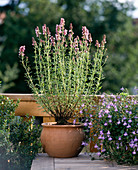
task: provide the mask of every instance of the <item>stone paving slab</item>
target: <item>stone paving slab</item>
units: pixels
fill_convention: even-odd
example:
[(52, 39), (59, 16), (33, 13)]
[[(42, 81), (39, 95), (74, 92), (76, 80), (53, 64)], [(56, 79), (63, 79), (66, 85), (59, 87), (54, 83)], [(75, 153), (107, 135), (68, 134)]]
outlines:
[(99, 157), (94, 156), (96, 160), (91, 160), (89, 156), (82, 153), (77, 157), (71, 158), (52, 158), (47, 156), (49, 155), (45, 154), (38, 154), (38, 155), (33, 161), (32, 165), (31, 170), (138, 170), (138, 166), (132, 166), (118, 165), (115, 163), (102, 160), (99, 160)]
[(48, 155), (44, 153), (42, 154), (38, 154), (38, 156), (36, 156), (36, 157), (33, 161), (32, 163), (31, 170), (55, 170), (54, 167), (54, 158), (48, 157)]

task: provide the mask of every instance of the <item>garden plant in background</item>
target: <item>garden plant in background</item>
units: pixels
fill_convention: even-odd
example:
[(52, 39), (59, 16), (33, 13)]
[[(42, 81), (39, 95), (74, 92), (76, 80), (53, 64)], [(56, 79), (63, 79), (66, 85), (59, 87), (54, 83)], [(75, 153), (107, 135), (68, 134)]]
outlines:
[(15, 115), (15, 110), (18, 105), (19, 101), (19, 99), (15, 104), (14, 101), (8, 98), (1, 95), (0, 96), (0, 169), (5, 170), (15, 170), (13, 169), (19, 170), (30, 169), (33, 160), (35, 156), (38, 152), (38, 150), (41, 146), (39, 138), (41, 130), (40, 128), (35, 125), (34, 124), (34, 119), (28, 120), (28, 122), (26, 118), (26, 122), (23, 118), (17, 117)]
[[(102, 94), (100, 102), (98, 106), (94, 106), (96, 107), (95, 111), (96, 113), (95, 114), (91, 116), (89, 115), (89, 119), (91, 117), (91, 121), (93, 125), (92, 136), (96, 136), (97, 137), (97, 141), (94, 147), (98, 150), (98, 155), (102, 155), (105, 159), (114, 160), (119, 164), (137, 164), (138, 156), (137, 158), (138, 145), (138, 141), (137, 137), (138, 131), (137, 126), (138, 120), (137, 122), (138, 116), (137, 118), (138, 110), (138, 96), (129, 96), (127, 92), (126, 91), (122, 91), (120, 94), (116, 95), (110, 95)], [(89, 120), (85, 121), (86, 129), (90, 131), (90, 127), (88, 125), (88, 121)], [(124, 90), (123, 87), (121, 90)]]
[[(22, 64), (26, 71), (26, 76), (28, 80), (28, 83), (33, 92), (35, 97), (40, 105), (41, 105), (45, 112), (49, 113), (53, 117), (54, 117), (57, 124), (68, 124), (68, 120), (72, 117), (76, 110), (81, 104), (83, 99), (86, 101), (88, 106), (89, 100), (87, 100), (88, 96), (97, 93), (101, 87), (101, 81), (103, 78), (103, 66), (105, 63), (107, 58), (105, 55), (106, 50), (105, 47), (106, 40), (106, 36), (104, 34), (101, 44), (97, 40), (95, 44), (96, 48), (93, 52), (91, 47), (92, 43), (92, 37), (85, 25), (82, 28), (82, 37), (74, 37), (73, 27), (70, 23), (70, 30), (65, 29), (65, 19), (61, 18), (60, 24), (56, 26), (56, 33), (54, 38), (48, 28), (45, 24), (42, 28), (42, 32), (40, 31), (38, 26), (35, 30), (37, 39), (32, 38), (32, 44), (34, 48), (34, 56), (32, 56), (34, 60), (34, 64), (31, 68), (29, 65), (29, 60), (25, 53), (25, 46), (21, 46), (19, 52), (21, 59)], [(94, 54), (91, 57), (91, 51)]]

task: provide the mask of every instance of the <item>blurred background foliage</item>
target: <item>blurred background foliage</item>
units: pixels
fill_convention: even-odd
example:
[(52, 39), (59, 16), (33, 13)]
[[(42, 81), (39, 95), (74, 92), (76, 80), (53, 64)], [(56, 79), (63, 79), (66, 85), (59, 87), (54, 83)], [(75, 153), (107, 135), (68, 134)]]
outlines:
[(105, 78), (103, 81), (103, 86), (102, 91), (107, 92), (111, 92), (116, 93), (122, 86), (129, 89), (130, 93), (133, 94), (133, 89), (138, 83), (138, 25), (133, 24), (133, 19), (131, 15), (127, 15), (134, 10), (133, 4), (129, 2), (125, 3), (121, 3), (117, 0), (48, 0), (22, 0), (18, 1), (16, 0), (16, 4), (13, 3), (12, 7), (10, 6), (6, 8), (2, 7), (0, 8), (1, 12), (6, 14), (4, 18), (0, 23), (0, 81), (2, 81), (3, 89), (2, 87), (2, 92), (27, 93), (31, 92), (28, 86), (24, 76), (24, 71), (19, 60), (18, 55), (18, 50), (21, 45), (26, 45), (26, 53), (28, 57), (33, 55), (32, 40), (34, 36), (36, 26), (41, 26), (45, 23), (49, 28), (53, 35), (55, 34), (55, 25), (59, 23), (61, 17), (65, 18), (66, 22), (66, 28), (69, 29), (69, 23), (73, 23), (75, 35), (81, 35), (81, 29), (85, 24), (92, 34), (93, 38), (93, 46), (96, 39), (101, 40), (104, 33), (107, 35), (107, 42), (108, 54), (109, 58), (107, 63), (104, 69), (104, 74)]

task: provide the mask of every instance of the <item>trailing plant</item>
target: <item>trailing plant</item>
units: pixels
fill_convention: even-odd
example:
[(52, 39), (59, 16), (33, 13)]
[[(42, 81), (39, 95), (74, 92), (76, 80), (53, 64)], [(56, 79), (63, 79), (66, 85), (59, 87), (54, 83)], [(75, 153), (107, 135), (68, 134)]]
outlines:
[(28, 121), (29, 117), (25, 117), (28, 119), (24, 120), (23, 118), (17, 117), (15, 115), (15, 110), (18, 105), (19, 101), (19, 99), (15, 104), (13, 100), (0, 95), (0, 169), (6, 170), (19, 169), (23, 170), (26, 169), (30, 169), (32, 161), (37, 153), (38, 153), (38, 149), (41, 147), (39, 139), (40, 134), (41, 130), (38, 126), (34, 125), (34, 119), (29, 120)]
[(33, 55), (34, 62), (31, 68), (28, 57), (25, 54), (25, 46), (21, 46), (19, 50), (19, 55), (21, 59), (22, 64), (26, 71), (26, 76), (28, 80), (28, 83), (38, 103), (41, 105), (45, 112), (48, 112), (51, 116), (55, 117), (57, 124), (67, 124), (67, 122), (73, 115), (75, 111), (81, 104), (84, 97), (87, 102), (90, 102), (86, 99), (89, 95), (96, 94), (101, 87), (101, 81), (103, 78), (103, 66), (105, 63), (107, 58), (105, 55), (106, 50), (105, 48), (106, 38), (105, 34), (101, 43), (97, 40), (95, 45), (96, 47), (95, 53), (92, 49), (92, 37), (85, 25), (82, 28), (82, 37), (74, 37), (73, 27), (70, 23), (70, 30), (65, 29), (65, 19), (61, 18), (60, 24), (56, 26), (56, 32), (55, 37), (50, 34), (49, 28), (45, 24), (42, 28), (42, 32), (40, 31), (38, 26), (35, 30), (37, 39), (32, 38), (32, 43), (34, 50), (34, 57)]
[[(90, 138), (88, 139), (92, 140), (95, 136), (97, 139), (96, 143), (94, 147), (98, 150), (97, 154), (104, 157), (105, 159), (114, 160), (119, 164), (137, 164), (138, 157), (137, 156), (138, 147), (137, 142), (138, 142), (137, 135), (138, 131), (137, 126), (138, 120), (137, 122), (138, 116), (137, 118), (138, 112), (138, 96), (129, 96), (127, 92), (125, 91), (124, 91), (119, 94), (115, 95), (109, 95), (103, 94), (99, 103), (95, 108), (95, 112), (92, 116), (88, 115), (89, 119), (91, 116), (92, 129), (92, 133)], [(86, 120), (84, 124), (86, 127), (86, 129), (90, 130), (90, 128), (87, 123), (87, 121)], [(86, 145), (88, 141), (87, 141), (83, 144)], [(124, 90), (123, 87), (122, 90)]]

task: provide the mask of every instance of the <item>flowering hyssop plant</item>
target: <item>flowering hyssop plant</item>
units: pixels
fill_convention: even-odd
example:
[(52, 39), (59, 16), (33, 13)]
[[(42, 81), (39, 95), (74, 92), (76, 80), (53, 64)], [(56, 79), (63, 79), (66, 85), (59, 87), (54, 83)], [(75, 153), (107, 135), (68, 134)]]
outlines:
[(121, 164), (123, 163), (132, 164), (136, 164), (137, 162), (138, 141), (137, 137), (138, 131), (137, 127), (138, 123), (137, 118), (138, 109), (138, 105), (137, 96), (133, 97), (128, 96), (128, 94), (124, 92), (123, 92), (118, 95), (102, 95), (101, 102), (100, 100), (99, 110), (92, 118), (94, 123), (93, 126), (93, 135), (98, 137), (97, 138), (97, 143), (95, 144), (95, 148), (97, 148), (99, 152), (98, 153), (99, 155), (103, 155), (108, 159), (114, 159), (117, 163)]
[(91, 94), (95, 94), (101, 87), (101, 83), (103, 68), (107, 57), (105, 57), (105, 50), (106, 36), (104, 35), (103, 39), (100, 45), (97, 39), (95, 46), (96, 46), (96, 51), (92, 56), (91, 53), (92, 37), (85, 25), (82, 28), (82, 35), (81, 39), (79, 36), (74, 37), (73, 27), (70, 23), (70, 30), (65, 29), (65, 19), (61, 18), (60, 24), (56, 26), (56, 32), (55, 37), (51, 35), (49, 28), (45, 24), (42, 28), (42, 33), (38, 26), (35, 30), (37, 39), (32, 38), (32, 43), (34, 50), (34, 64), (32, 68), (29, 66), (29, 62), (28, 57), (25, 56), (25, 46), (21, 46), (19, 52), (21, 59), (22, 64), (26, 71), (26, 76), (28, 80), (29, 85), (33, 92), (38, 102), (43, 108), (47, 112), (54, 117), (58, 124), (66, 124), (68, 119), (72, 117), (76, 109), (81, 103), (81, 99)]

